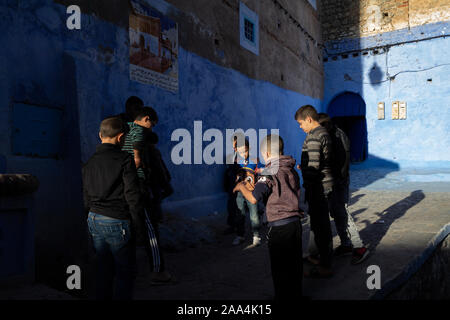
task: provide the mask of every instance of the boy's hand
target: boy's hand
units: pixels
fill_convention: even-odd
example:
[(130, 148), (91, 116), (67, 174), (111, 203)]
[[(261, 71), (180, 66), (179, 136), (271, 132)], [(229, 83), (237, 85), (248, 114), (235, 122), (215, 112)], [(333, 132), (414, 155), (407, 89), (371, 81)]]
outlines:
[(244, 182), (241, 182), (237, 184), (233, 190), (233, 193), (238, 192), (239, 192), (243, 189), (241, 188), (244, 188)]
[(141, 159), (139, 158), (134, 157), (136, 158), (134, 159), (135, 161), (136, 168), (139, 168), (141, 165)]
[(301, 167), (298, 163), (297, 168), (299, 170), (301, 170)]
[(246, 181), (248, 180), (244, 181), (244, 185), (247, 190), (252, 191), (256, 188), (255, 187), (254, 183), (253, 183), (250, 181)]

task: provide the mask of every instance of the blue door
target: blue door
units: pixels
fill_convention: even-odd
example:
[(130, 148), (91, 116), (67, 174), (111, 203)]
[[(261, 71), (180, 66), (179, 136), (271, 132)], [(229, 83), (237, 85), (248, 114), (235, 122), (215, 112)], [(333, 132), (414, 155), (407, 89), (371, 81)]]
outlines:
[(367, 125), (366, 116), (366, 106), (364, 101), (358, 94), (350, 92), (344, 92), (333, 99), (328, 106), (328, 114), (335, 124), (346, 133), (351, 143), (351, 162), (361, 162), (367, 159), (368, 153)]

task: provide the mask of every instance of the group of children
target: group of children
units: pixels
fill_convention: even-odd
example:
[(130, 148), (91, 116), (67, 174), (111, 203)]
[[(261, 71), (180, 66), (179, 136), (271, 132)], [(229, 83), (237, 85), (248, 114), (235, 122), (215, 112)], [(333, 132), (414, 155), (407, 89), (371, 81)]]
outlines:
[[(117, 116), (107, 118), (101, 122), (99, 136), (102, 142), (97, 148), (94, 154), (83, 167), (82, 172), (85, 208), (89, 230), (93, 240), (93, 245), (97, 255), (96, 292), (96, 299), (131, 299), (134, 279), (136, 275), (136, 247), (144, 247), (148, 256), (151, 270), (151, 282), (156, 283), (167, 283), (173, 281), (173, 276), (166, 270), (161, 250), (158, 226), (162, 218), (161, 201), (172, 194), (173, 190), (170, 183), (171, 177), (157, 147), (158, 137), (152, 130), (158, 121), (157, 113), (152, 107), (144, 107), (143, 101), (134, 95), (126, 101), (126, 112)], [(115, 289), (112, 288), (115, 277)]]
[[(260, 150), (267, 166), (258, 169), (258, 161), (249, 159), (249, 147), (248, 142), (235, 145), (234, 162), (227, 168), (227, 177), (230, 182), (234, 175), (237, 183), (233, 189), (228, 182), (229, 199), (228, 206), (229, 216), (228, 220), (229, 228), (226, 233), (234, 232), (238, 233), (233, 243), (237, 245), (244, 241), (243, 228), (245, 213), (244, 202), (248, 207), (253, 235), (253, 243), (245, 249), (261, 244), (258, 204), (265, 205), (265, 213), (263, 217), (269, 227), (267, 235), (276, 300), (283, 301), (301, 297), (303, 276), (314, 278), (327, 278), (333, 275), (331, 267), (333, 256), (352, 255), (351, 264), (361, 263), (369, 254), (369, 250), (364, 247), (355, 224), (347, 209), (349, 197), (349, 179), (350, 145), (348, 138), (342, 130), (333, 125), (327, 114), (319, 114), (313, 106), (306, 105), (296, 110), (295, 119), (307, 135), (302, 148), (301, 162), (296, 168), (301, 171), (313, 238), (318, 254), (311, 253), (306, 261), (314, 266), (307, 272), (303, 273), (302, 227), (301, 219), (307, 217), (300, 207), (300, 180), (295, 168), (296, 161), (283, 153), (284, 145), (282, 138), (276, 135), (270, 135), (262, 142)], [(332, 234), (330, 220), (330, 214), (334, 219), (341, 244), (333, 251)], [(238, 178), (241, 170), (247, 171), (243, 179)], [(249, 174), (257, 177), (245, 179)]]
[[(284, 141), (280, 136), (271, 134), (263, 139), (260, 149), (265, 165), (250, 157), (249, 143), (244, 137), (234, 136), (233, 141), (234, 153), (227, 169), (226, 186), (230, 195), (228, 203), (230, 232), (237, 233), (232, 243), (237, 246), (245, 240), (246, 208), (249, 211), (253, 240), (246, 250), (262, 244), (261, 227), (264, 222), (268, 227), (267, 236), (276, 301), (288, 301), (302, 299), (302, 276), (317, 278), (332, 276), (332, 259), (334, 255), (352, 254), (352, 264), (360, 263), (367, 257), (368, 251), (363, 245), (353, 220), (347, 209), (349, 193), (349, 142), (343, 131), (333, 125), (326, 114), (318, 114), (314, 107), (307, 105), (297, 110), (294, 118), (307, 135), (302, 148), (301, 164), (296, 167), (296, 161), (290, 155), (284, 155)], [(133, 283), (136, 272), (136, 246), (145, 246), (152, 270), (152, 280), (161, 283), (172, 281), (174, 277), (166, 271), (159, 243), (159, 223), (161, 219), (161, 201), (173, 192), (170, 182), (170, 175), (156, 145), (158, 141), (157, 135), (151, 130), (159, 120), (153, 107), (144, 107), (142, 100), (136, 97), (132, 97), (127, 100), (126, 113), (102, 121), (99, 134), (102, 144), (98, 146), (96, 152), (83, 167), (83, 184), (88, 226), (98, 258), (97, 287), (97, 299), (117, 298), (129, 300), (132, 296)], [(309, 272), (303, 273), (302, 218), (306, 217), (300, 206), (300, 178), (296, 168), (301, 171), (312, 231), (318, 254), (311, 254), (307, 260), (315, 266)], [(341, 245), (333, 251), (330, 215), (334, 218)]]

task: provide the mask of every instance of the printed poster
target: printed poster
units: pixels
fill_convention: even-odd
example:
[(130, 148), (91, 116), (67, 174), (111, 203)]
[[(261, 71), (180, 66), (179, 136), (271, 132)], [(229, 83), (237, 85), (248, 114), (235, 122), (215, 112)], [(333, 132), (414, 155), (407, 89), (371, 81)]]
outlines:
[(153, 85), (175, 93), (179, 92), (178, 91), (178, 25), (174, 22), (156, 10), (147, 6), (143, 6), (136, 2), (132, 1), (134, 12), (129, 16), (130, 64), (130, 79), (141, 83)]

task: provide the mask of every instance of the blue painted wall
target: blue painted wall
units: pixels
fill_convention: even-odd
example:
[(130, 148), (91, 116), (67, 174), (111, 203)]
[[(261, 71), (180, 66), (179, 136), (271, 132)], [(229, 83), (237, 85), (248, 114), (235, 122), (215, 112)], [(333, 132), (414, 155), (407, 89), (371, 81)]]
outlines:
[[(346, 91), (357, 93), (365, 100), (367, 112), (368, 148), (370, 157), (375, 157), (396, 163), (402, 166), (431, 166), (450, 167), (450, 60), (447, 53), (450, 49), (450, 39), (442, 36), (448, 34), (450, 22), (442, 22), (414, 28), (387, 33), (368, 38), (344, 40), (327, 44), (329, 57), (324, 64), (325, 74), (325, 91), (323, 105), (324, 111), (335, 96)], [(431, 39), (391, 46), (385, 53), (381, 48), (377, 55), (369, 50), (369, 54), (355, 57), (351, 54), (344, 60), (340, 55), (335, 62), (331, 56), (341, 51), (361, 50), (375, 46), (384, 46), (427, 37)], [(407, 120), (391, 120), (392, 101), (407, 101)], [(377, 102), (385, 102), (385, 120), (377, 120)], [(388, 81), (387, 76), (395, 76), (394, 80)]]
[[(128, 43), (128, 31), (89, 15), (82, 15), (81, 31), (66, 29), (66, 8), (49, 0), (9, 1), (0, 3), (0, 46), (0, 158), (7, 160), (1, 169), (9, 173), (31, 173), (39, 178), (41, 185), (35, 199), (37, 235), (37, 254), (42, 272), (55, 273), (55, 268), (46, 264), (59, 263), (57, 272), (64, 276), (67, 263), (77, 263), (70, 256), (77, 256), (74, 244), (83, 242), (86, 237), (82, 205), (80, 167), (92, 155), (98, 142), (98, 125), (104, 117), (123, 112), (126, 99), (131, 95), (139, 96), (158, 111), (160, 120), (156, 130), (160, 137), (160, 148), (172, 175), (175, 192), (165, 207), (191, 215), (224, 210), (223, 185), (224, 165), (173, 165), (170, 160), (170, 153), (175, 143), (170, 141), (171, 133), (178, 128), (187, 128), (193, 135), (193, 121), (202, 120), (204, 131), (209, 128), (225, 129), (230, 128), (280, 129), (286, 145), (286, 153), (300, 160), (300, 149), (305, 136), (294, 121), (294, 113), (302, 104), (311, 104), (320, 109), (321, 101), (295, 92), (286, 91), (269, 83), (250, 79), (236, 71), (220, 67), (180, 47), (179, 60), (179, 74), (180, 90), (177, 94), (129, 80)], [(14, 101), (58, 108), (63, 111), (63, 129), (59, 160), (13, 156), (11, 142), (12, 108)]]

